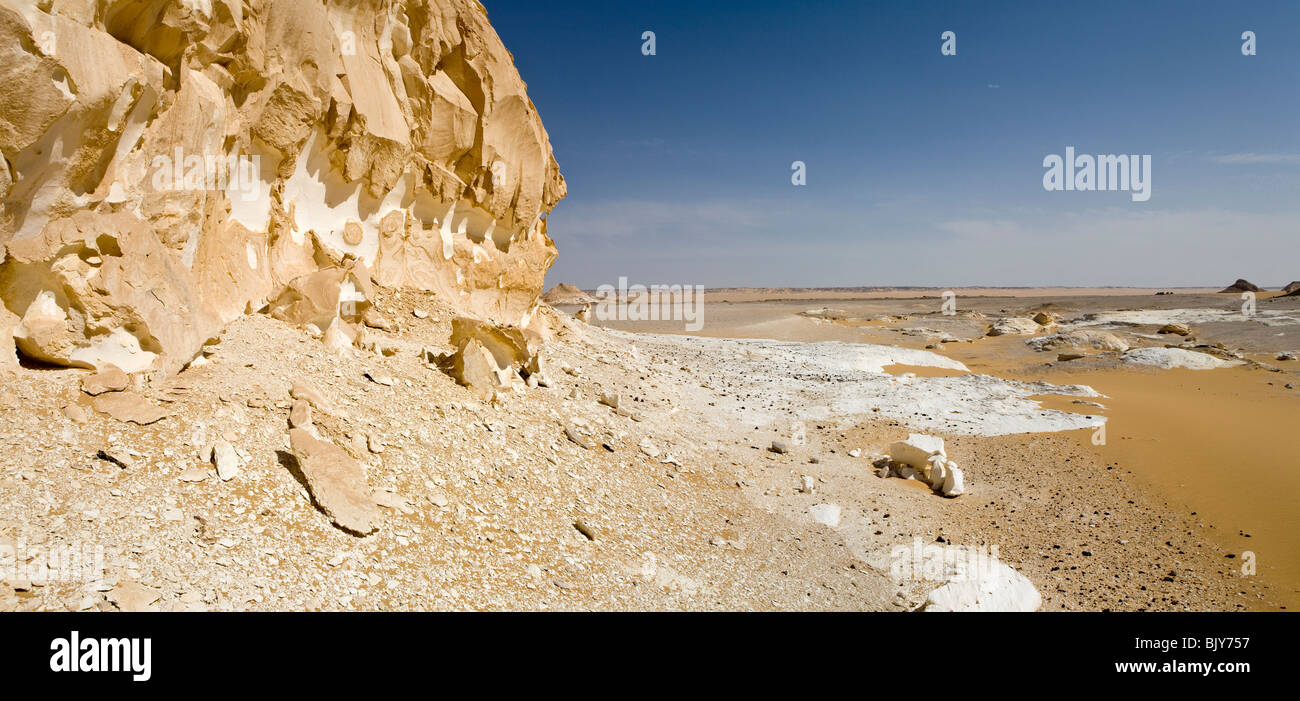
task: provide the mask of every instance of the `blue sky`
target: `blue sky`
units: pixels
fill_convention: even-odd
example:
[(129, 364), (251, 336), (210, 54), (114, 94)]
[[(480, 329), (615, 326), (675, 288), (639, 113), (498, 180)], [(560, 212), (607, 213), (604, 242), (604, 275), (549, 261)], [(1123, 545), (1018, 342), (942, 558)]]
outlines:
[[(1300, 277), (1300, 2), (924, 2), (721, 0), (683, 2), (483, 0), (542, 117), (570, 192), (548, 219), (560, 255), (547, 280), (592, 287), (627, 276), (632, 282), (779, 286), (886, 285), (1225, 285), (1240, 276), (1266, 286)], [(1044, 157), (1071, 146), (1086, 154), (1151, 154), (1151, 200), (1137, 203), (1125, 192), (1050, 192), (1043, 189)], [(807, 163), (807, 185), (791, 185), (791, 162)], [(1241, 33), (1255, 31), (1258, 55), (1243, 57)], [(956, 32), (956, 56), (942, 56), (942, 32)], [(641, 55), (642, 31), (656, 34), (656, 56)]]

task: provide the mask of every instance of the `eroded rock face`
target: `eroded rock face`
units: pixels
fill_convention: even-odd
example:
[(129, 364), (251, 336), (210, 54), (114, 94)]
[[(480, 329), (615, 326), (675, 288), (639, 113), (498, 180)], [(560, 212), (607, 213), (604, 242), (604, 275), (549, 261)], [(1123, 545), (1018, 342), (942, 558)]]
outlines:
[(89, 367), (116, 366), (128, 372), (178, 369), (230, 320), (279, 302), (285, 316), (313, 316), (324, 330), (335, 313), (320, 279), (359, 271), (378, 284), (436, 291), (463, 312), (505, 325), (527, 325), (556, 252), (543, 218), (566, 192), (545, 131), (507, 52), (475, 0), (360, 0), (346, 4), (314, 0), (0, 0), (0, 243), (6, 250), (0, 266), (0, 364), (12, 357), (11, 334), (20, 352), (43, 362)]

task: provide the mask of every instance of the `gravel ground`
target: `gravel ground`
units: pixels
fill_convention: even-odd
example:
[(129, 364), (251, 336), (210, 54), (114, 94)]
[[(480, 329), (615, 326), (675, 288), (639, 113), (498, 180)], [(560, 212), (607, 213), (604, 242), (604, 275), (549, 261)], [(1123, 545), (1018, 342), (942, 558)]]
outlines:
[[(892, 577), (881, 553), (916, 542), (999, 547), (1001, 558), (1029, 577), (1043, 594), (1043, 609), (1227, 609), (1269, 607), (1268, 591), (1241, 579), (1192, 518), (1139, 498), (1122, 475), (1076, 449), (1087, 432), (991, 437), (947, 435), (951, 454), (967, 471), (968, 495), (946, 500), (903, 480), (876, 478), (870, 459), (909, 430), (900, 420), (852, 415), (805, 421), (806, 442), (791, 435), (807, 407), (788, 405), (759, 422), (730, 410), (746, 361), (706, 352), (687, 338), (633, 337), (584, 325), (546, 308), (542, 313), (555, 335), (547, 347), (549, 387), (520, 388), (491, 403), (480, 402), (423, 358), (422, 348), (445, 349), (452, 312), (429, 294), (385, 292), (376, 308), (393, 323), (376, 335), (394, 354), (362, 351), (340, 360), (305, 332), (261, 315), (246, 316), (229, 326), (206, 364), (132, 388), (168, 415), (149, 426), (123, 422), (95, 410), (81, 386), (87, 371), (25, 367), (0, 390), (0, 548), (0, 581), (0, 610), (912, 610), (936, 584)], [(385, 515), (378, 532), (359, 538), (331, 525), (296, 475), (288, 444), (289, 388), (300, 379), (318, 387), (333, 409), (315, 413), (316, 430), (362, 462)], [(235, 448), (241, 471), (226, 482), (199, 455), (219, 437)], [(840, 505), (845, 516), (835, 529), (813, 521), (808, 507), (825, 503)], [(103, 566), (68, 567), (68, 553), (88, 553), (103, 548)], [(773, 439), (791, 443), (787, 453), (769, 451)], [(804, 474), (813, 477), (813, 492), (801, 491)]]

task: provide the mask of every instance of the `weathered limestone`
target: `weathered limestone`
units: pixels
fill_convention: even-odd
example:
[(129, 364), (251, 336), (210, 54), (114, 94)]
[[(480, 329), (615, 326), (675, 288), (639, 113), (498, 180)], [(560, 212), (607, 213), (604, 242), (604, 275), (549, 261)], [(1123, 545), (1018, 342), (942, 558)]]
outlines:
[(546, 232), (545, 216), (566, 192), (538, 113), (482, 6), (472, 0), (366, 0), (334, 4), (318, 0), (218, 0), (202, 3), (101, 0), (97, 2), (0, 2), (0, 368), (16, 366), (15, 350), (36, 361), (91, 369), (114, 365), (129, 373), (178, 370), (233, 318), (267, 308), (284, 320), (327, 330), (337, 317), (350, 340), (369, 300), (370, 283), (435, 291), (457, 309), (497, 324), (527, 326), (556, 251)]
[(964, 494), (964, 475), (956, 463), (947, 458), (943, 438), (920, 434), (910, 434), (907, 440), (893, 442), (889, 448), (890, 467), (893, 472), (905, 478), (915, 478), (923, 480), (937, 492), (947, 497), (955, 497)]
[(817, 504), (809, 507), (810, 516), (817, 522), (832, 528), (838, 527), (841, 521), (842, 515), (842, 510), (840, 506), (833, 504)]
[(1072, 348), (1092, 348), (1097, 350), (1123, 352), (1130, 348), (1130, 344), (1117, 334), (1107, 331), (1092, 329), (1076, 329), (1060, 332), (1046, 336), (1035, 337), (1026, 341), (1027, 345), (1038, 351), (1051, 351)]
[(1041, 595), (1030, 581), (1008, 565), (994, 559), (987, 559), (964, 569), (950, 581), (930, 592), (922, 610), (929, 612), (946, 612), (950, 611), (1029, 612), (1038, 610), (1042, 603)]
[(109, 415), (118, 421), (134, 423), (140, 425), (146, 425), (157, 422), (170, 415), (166, 410), (154, 404), (137, 394), (130, 392), (112, 392), (95, 397), (92, 402), (92, 406), (95, 410)]
[(289, 433), (292, 452), (316, 504), (340, 528), (358, 535), (366, 535), (378, 529), (382, 517), (367, 482), (364, 467), (341, 448), (328, 441), (320, 439), (303, 428), (292, 428)]
[(1009, 335), (1029, 335), (1034, 334), (1041, 330), (1041, 325), (1032, 319), (1021, 317), (1009, 317), (997, 320), (986, 334), (990, 336)]
[(130, 380), (128, 375), (114, 365), (106, 368), (84, 378), (82, 384), (82, 391), (89, 395), (96, 396), (107, 392), (122, 391), (128, 387)]
[(512, 389), (515, 379), (536, 378), (538, 384), (549, 385), (540, 354), (540, 339), (517, 328), (496, 325), (465, 317), (452, 319), (451, 345), (457, 350), (435, 359), (438, 365), (460, 384), (467, 387), (480, 399), (490, 398), (495, 391)]

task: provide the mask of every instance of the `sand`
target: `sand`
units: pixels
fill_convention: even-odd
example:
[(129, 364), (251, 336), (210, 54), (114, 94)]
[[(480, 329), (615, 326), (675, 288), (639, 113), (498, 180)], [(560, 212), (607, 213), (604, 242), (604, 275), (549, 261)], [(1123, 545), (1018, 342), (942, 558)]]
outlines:
[[(557, 324), (545, 351), (552, 366), (549, 387), (517, 387), (495, 402), (478, 402), (418, 351), (446, 347), (452, 312), (432, 294), (383, 293), (378, 309), (400, 323), (380, 334), (393, 355), (364, 350), (340, 361), (305, 331), (257, 314), (228, 326), (208, 363), (139, 390), (170, 415), (146, 427), (123, 423), (95, 411), (79, 388), (86, 371), (23, 366), (0, 389), (0, 512), (0, 544), (26, 538), (29, 565), (68, 545), (103, 545), (111, 551), (102, 578), (38, 582), (0, 572), (0, 610), (113, 610), (118, 588), (146, 588), (159, 610), (916, 610), (940, 582), (894, 574), (895, 551), (932, 546), (990, 549), (1038, 588), (1044, 610), (1228, 610), (1289, 608), (1295, 605), (1293, 517), (1287, 507), (1296, 462), (1294, 448), (1276, 445), (1294, 411), (1294, 368), (1271, 357), (1290, 344), (1297, 327), (1215, 317), (1193, 329), (1199, 339), (1245, 349), (1243, 366), (1199, 372), (1125, 365), (1112, 353), (1059, 364), (1014, 336), (984, 337), (991, 320), (1050, 307), (1068, 320), (1119, 309), (1230, 309), (1235, 300), (1212, 295), (960, 298), (956, 316), (940, 315), (937, 297), (829, 301), (846, 312), (835, 319), (807, 317), (805, 301), (711, 304), (700, 337), (687, 337), (670, 322), (625, 325), (643, 333), (614, 332), (542, 309), (540, 318)], [(386, 504), (379, 532), (361, 539), (333, 527), (284, 462), (290, 386), (299, 377), (314, 382), (341, 412), (314, 419), (324, 434), (366, 465), (367, 479)], [(966, 476), (966, 495), (947, 500), (916, 481), (877, 478), (871, 459), (919, 427), (942, 436)], [(239, 477), (223, 482), (195, 455), (218, 434), (246, 458)], [(1175, 342), (1146, 325), (1120, 329), (1137, 344)], [(1300, 300), (1268, 301), (1260, 309), (1295, 313)], [(1256, 554), (1258, 575), (1241, 575), (1247, 549)], [(833, 506), (841, 517), (832, 527), (814, 519)], [(128, 457), (129, 467), (99, 457), (104, 452)], [(587, 438), (586, 448), (565, 437), (570, 429)], [(1104, 419), (1108, 442), (1091, 443)], [(619, 395), (623, 412), (598, 400)]]
[[(1043, 409), (1106, 419), (1104, 444), (1098, 446), (1095, 429), (981, 438), (937, 432), (976, 455), (997, 456), (990, 466), (974, 458), (974, 480), (988, 490), (1004, 479), (1023, 487), (1033, 474), (1046, 485), (996, 524), (972, 525), (965, 538), (989, 537), (989, 530), (1017, 533), (1012, 546), (1032, 550), (1047, 543), (1038, 527), (1052, 528), (1057, 539), (1081, 537), (1051, 520), (1076, 509), (1075, 518), (1130, 510), (1124, 522), (1145, 524), (1136, 532), (1088, 545), (1090, 566), (1111, 557), (1102, 580), (1084, 581), (1099, 589), (1083, 591), (1062, 584), (1062, 568), (1036, 572), (1030, 561), (1021, 562), (1041, 586), (1063, 588), (1044, 607), (1153, 608), (1293, 608), (1300, 603), (1300, 546), (1292, 497), (1300, 479), (1300, 445), (1290, 438), (1300, 392), (1284, 385), (1300, 385), (1296, 362), (1273, 360), (1277, 352), (1300, 347), (1300, 300), (1262, 298), (1256, 318), (1240, 316), (1237, 296), (1208, 293), (1161, 295), (1114, 290), (1045, 290), (1017, 291), (1015, 296), (959, 296), (958, 315), (941, 315), (937, 294), (801, 292), (783, 300), (780, 290), (711, 297), (702, 334), (725, 337), (880, 343), (930, 350), (962, 362), (972, 372), (1028, 382), (1089, 385), (1105, 396), (1091, 399), (1046, 393), (1038, 396)], [(1120, 362), (1119, 356), (1089, 349), (1086, 359), (1056, 363), (1056, 352), (1035, 352), (1025, 345), (1025, 336), (986, 337), (982, 331), (999, 316), (1030, 315), (1040, 308), (1064, 313), (1066, 328), (1113, 328), (1140, 345), (1162, 346), (1185, 339), (1156, 333), (1158, 326), (1171, 321), (1191, 322), (1198, 342), (1217, 343), (1242, 351), (1243, 365), (1206, 370), (1162, 369)], [(891, 429), (914, 428), (896, 420), (856, 422), (846, 435), (861, 435), (877, 450)], [(886, 366), (888, 374), (933, 378), (959, 377), (962, 372), (927, 364)], [(672, 322), (620, 322), (618, 328), (673, 333)], [(1183, 589), (1168, 587), (1194, 572), (1207, 580)], [(799, 314), (824, 307), (839, 310), (831, 320)], [(960, 339), (941, 344), (936, 336), (901, 329), (931, 329)], [(1174, 575), (1161, 571), (1171, 556), (1184, 559)], [(928, 515), (948, 519), (964, 510), (955, 506)], [(1254, 561), (1258, 573), (1242, 575), (1242, 563)], [(1153, 599), (1148, 593), (1163, 585), (1168, 592)], [(1049, 553), (1059, 553), (1062, 543), (1051, 543)]]

